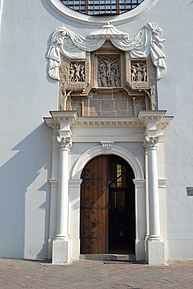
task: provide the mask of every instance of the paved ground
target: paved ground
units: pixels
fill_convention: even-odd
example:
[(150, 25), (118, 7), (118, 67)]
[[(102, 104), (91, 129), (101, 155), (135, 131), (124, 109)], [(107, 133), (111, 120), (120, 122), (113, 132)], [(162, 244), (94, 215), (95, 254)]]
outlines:
[(166, 266), (151, 267), (145, 264), (136, 264), (119, 262), (106, 264), (102, 261), (92, 261), (82, 260), (74, 262), (70, 265), (63, 266), (59, 265), (53, 265), (43, 262), (30, 261), (12, 260), (0, 259), (0, 289), (17, 289), (22, 288), (29, 289), (45, 289), (49, 288), (62, 289), (108, 289), (112, 288), (125, 289), (131, 288), (136, 289), (156, 289), (161, 288), (165, 289), (170, 288), (174, 289), (193, 288), (193, 261), (171, 263), (170, 265)]

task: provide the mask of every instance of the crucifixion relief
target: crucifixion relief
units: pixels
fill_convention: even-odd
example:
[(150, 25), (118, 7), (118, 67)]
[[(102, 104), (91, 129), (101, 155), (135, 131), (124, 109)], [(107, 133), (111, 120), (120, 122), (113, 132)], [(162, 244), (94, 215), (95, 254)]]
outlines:
[(101, 87), (119, 87), (120, 85), (120, 77), (119, 73), (120, 73), (118, 58), (98, 58), (98, 85)]

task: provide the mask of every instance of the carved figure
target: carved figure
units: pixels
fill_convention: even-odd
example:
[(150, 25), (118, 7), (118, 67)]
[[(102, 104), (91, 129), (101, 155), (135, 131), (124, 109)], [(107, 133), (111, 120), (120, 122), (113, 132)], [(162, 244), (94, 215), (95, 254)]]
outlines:
[(106, 68), (104, 64), (102, 63), (100, 63), (99, 65), (99, 69), (98, 73), (99, 71), (99, 76), (100, 86), (106, 87), (108, 86), (107, 83), (107, 79)]
[(142, 69), (141, 67), (143, 76), (143, 81), (147, 81), (147, 68), (143, 63), (142, 65)]
[(72, 83), (75, 79), (74, 80), (75, 72), (74, 65), (72, 64), (70, 64), (70, 80)]
[(131, 79), (132, 81), (136, 81), (136, 67), (133, 65), (132, 64), (131, 71)]
[(136, 81), (143, 81), (143, 78), (142, 69), (139, 63), (137, 63), (136, 66)]
[(84, 82), (85, 80), (85, 69), (84, 65), (81, 65), (80, 70), (80, 81)]
[(75, 62), (74, 66), (75, 70), (74, 77), (75, 77), (74, 81), (77, 82), (80, 80), (80, 64), (76, 64)]

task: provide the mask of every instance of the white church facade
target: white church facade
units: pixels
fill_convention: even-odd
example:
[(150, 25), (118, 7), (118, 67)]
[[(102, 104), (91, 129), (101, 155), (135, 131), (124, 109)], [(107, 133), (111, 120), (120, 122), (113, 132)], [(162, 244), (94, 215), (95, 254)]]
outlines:
[(188, 0), (169, 3), (165, 0), (80, 1), (42, 0), (33, 3), (17, 4), (12, 0), (7, 3), (1, 0), (0, 24), (1, 90), (1, 160), (0, 177), (1, 181), (0, 224), (0, 258), (49, 259), (54, 264), (67, 264), (84, 256), (109, 256), (113, 254), (133, 256), (137, 260), (144, 260), (151, 265), (164, 265), (170, 260), (182, 260), (193, 259), (193, 182), (192, 178), (193, 170), (192, 136), (190, 131), (193, 127), (192, 106), (193, 75), (191, 63), (193, 59), (193, 42), (191, 36), (193, 2)]

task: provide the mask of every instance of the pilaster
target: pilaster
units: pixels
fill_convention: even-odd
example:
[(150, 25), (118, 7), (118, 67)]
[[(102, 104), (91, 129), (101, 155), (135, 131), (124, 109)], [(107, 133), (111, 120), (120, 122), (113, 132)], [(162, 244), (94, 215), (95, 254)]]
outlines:
[(136, 260), (144, 260), (145, 256), (144, 251), (145, 253), (145, 242), (144, 238), (146, 231), (146, 213), (144, 209), (145, 197), (145, 180), (143, 179), (135, 179), (133, 180), (135, 187), (135, 220), (136, 224), (135, 226), (136, 230), (135, 249)]

